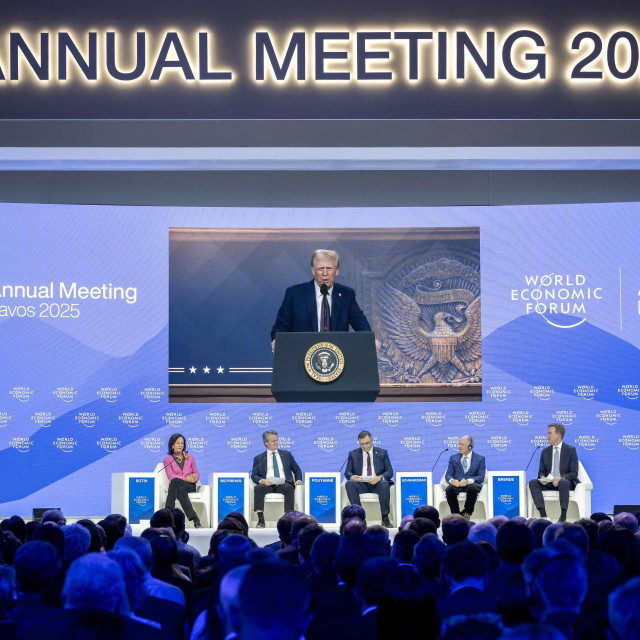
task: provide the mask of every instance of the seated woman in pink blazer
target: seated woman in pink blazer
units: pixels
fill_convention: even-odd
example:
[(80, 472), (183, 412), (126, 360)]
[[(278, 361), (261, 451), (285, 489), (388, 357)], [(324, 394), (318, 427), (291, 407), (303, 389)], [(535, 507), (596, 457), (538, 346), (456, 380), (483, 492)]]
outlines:
[(173, 434), (169, 440), (168, 447), (169, 454), (163, 461), (169, 484), (168, 494), (165, 508), (175, 508), (176, 499), (179, 501), (187, 518), (193, 521), (195, 528), (201, 528), (201, 523), (187, 495), (196, 491), (196, 484), (199, 479), (199, 473), (193, 456), (185, 451), (185, 438), (180, 434)]

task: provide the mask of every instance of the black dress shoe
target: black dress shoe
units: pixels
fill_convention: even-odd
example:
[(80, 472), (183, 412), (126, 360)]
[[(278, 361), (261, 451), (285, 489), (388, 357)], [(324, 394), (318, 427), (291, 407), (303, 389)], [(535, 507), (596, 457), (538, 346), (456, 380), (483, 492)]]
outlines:
[(265, 528), (265, 524), (264, 517), (262, 513), (259, 513), (258, 516), (258, 521), (256, 525), (256, 528)]
[(559, 523), (563, 523), (566, 522), (566, 515), (561, 514), (557, 522)]
[(194, 528), (198, 529), (203, 527), (202, 526), (201, 523), (198, 517), (196, 515), (193, 520)]
[(393, 526), (387, 515), (383, 515), (382, 518), (381, 525), (387, 528), (392, 528)]

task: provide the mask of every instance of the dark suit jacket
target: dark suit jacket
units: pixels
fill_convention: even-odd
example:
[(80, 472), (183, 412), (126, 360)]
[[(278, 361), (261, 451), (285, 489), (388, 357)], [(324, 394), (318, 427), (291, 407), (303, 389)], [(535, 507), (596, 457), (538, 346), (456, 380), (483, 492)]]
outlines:
[[(559, 468), (561, 477), (571, 482), (573, 488), (579, 483), (578, 476), (579, 468), (577, 452), (574, 447), (563, 442), (560, 452), (560, 459)], [(553, 446), (550, 445), (544, 449), (541, 454), (538, 477), (546, 477), (551, 473), (553, 461)]]
[[(302, 481), (302, 476), (301, 470), (293, 456), (289, 451), (278, 449), (283, 468), (281, 472), (286, 481), (292, 484), (296, 481)], [(259, 484), (261, 480), (266, 479), (267, 475), (267, 450), (254, 457), (251, 475), (251, 479), (255, 484)]]
[(447, 470), (445, 475), (445, 479), (448, 483), (451, 479), (461, 480), (466, 479), (473, 479), (474, 483), (480, 485), (484, 483), (486, 473), (485, 458), (474, 451), (472, 451), (470, 467), (465, 474), (462, 464), (462, 453), (455, 454), (450, 457)]
[[(312, 281), (292, 286), (287, 289), (271, 332), (271, 341), (278, 332), (318, 332), (318, 319), (314, 281)], [(331, 331), (348, 331), (350, 326), (356, 331), (372, 331), (364, 314), (357, 303), (354, 290), (335, 282), (331, 294)]]
[[(393, 475), (393, 471), (387, 451), (377, 447), (373, 447), (371, 451), (373, 455), (373, 463), (376, 475), (381, 476), (391, 483)], [(347, 466), (345, 472), (345, 479), (348, 480), (354, 475), (361, 475), (363, 463), (363, 453), (361, 448), (349, 451)]]

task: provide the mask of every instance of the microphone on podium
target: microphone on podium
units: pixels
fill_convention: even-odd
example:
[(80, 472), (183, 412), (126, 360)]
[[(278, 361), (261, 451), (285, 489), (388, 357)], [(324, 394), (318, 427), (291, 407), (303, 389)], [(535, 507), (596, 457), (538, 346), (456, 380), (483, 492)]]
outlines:
[(449, 447), (447, 447), (442, 451), (441, 451), (436, 460), (432, 468), (431, 472), (432, 474), (442, 454), (449, 450)]
[(323, 296), (326, 295), (328, 295), (328, 288), (326, 284), (324, 282), (320, 287), (320, 291)]

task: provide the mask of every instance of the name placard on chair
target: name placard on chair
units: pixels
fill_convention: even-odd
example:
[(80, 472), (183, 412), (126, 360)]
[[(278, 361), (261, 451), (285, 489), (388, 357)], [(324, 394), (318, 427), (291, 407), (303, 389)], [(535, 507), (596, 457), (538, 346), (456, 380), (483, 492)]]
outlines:
[(112, 513), (119, 513), (125, 516), (130, 524), (139, 524), (143, 520), (150, 520), (155, 510), (154, 498), (155, 494), (155, 475), (151, 473), (140, 472), (142, 473), (125, 472), (112, 474)]
[(398, 524), (407, 515), (412, 515), (416, 507), (423, 505), (432, 505), (432, 472), (398, 472), (395, 474), (396, 482), (396, 512), (398, 520)]
[(213, 517), (212, 526), (214, 527), (231, 512), (241, 512), (248, 521), (249, 519), (249, 473), (212, 473), (209, 482), (213, 490), (212, 497), (212, 511)]
[(305, 504), (307, 505), (308, 513), (317, 519), (320, 524), (338, 525), (340, 520), (340, 501), (339, 497), (340, 487), (340, 474), (333, 472), (307, 472), (305, 475)]
[(526, 516), (525, 489), (525, 475), (524, 471), (491, 471), (487, 473), (487, 478), (489, 494), (489, 507), (490, 513), (488, 517), (503, 515), (510, 518), (520, 515)]

